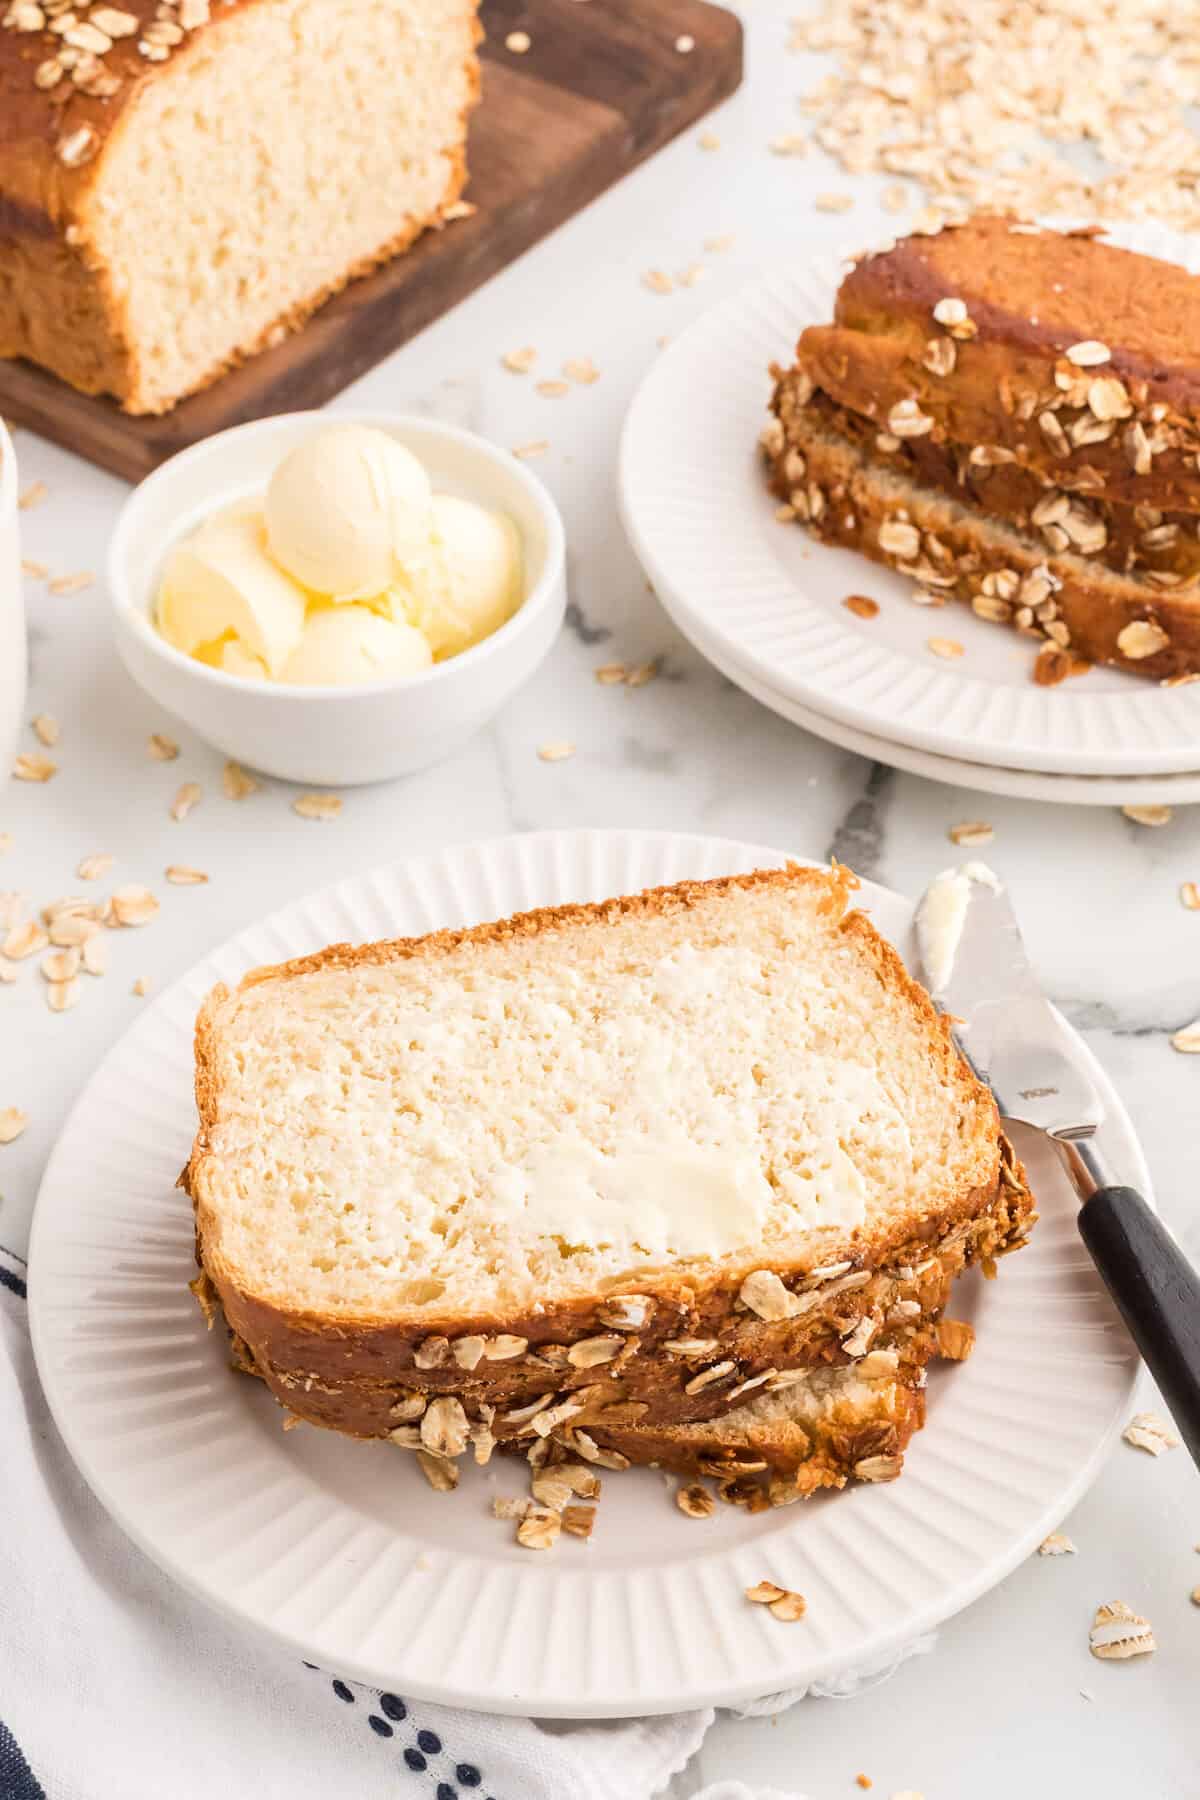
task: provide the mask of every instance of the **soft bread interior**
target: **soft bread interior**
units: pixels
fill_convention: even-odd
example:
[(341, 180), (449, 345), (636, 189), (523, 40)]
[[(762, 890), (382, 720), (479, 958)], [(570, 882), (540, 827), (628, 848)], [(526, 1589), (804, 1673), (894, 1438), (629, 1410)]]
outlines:
[(95, 252), (118, 288), (115, 298), (137, 356), (138, 411), (162, 406), (207, 378), (235, 353), (253, 348), (281, 319), (311, 304), (431, 221), (460, 185), (465, 113), (474, 95), (475, 7), (470, 0), (262, 0), (235, 10), (214, 10), (214, 23), (132, 100), (105, 154), (89, 212)]
[(999, 1147), (989, 1098), (967, 1074), (927, 1002), (859, 914), (843, 920), (841, 888), (824, 875), (800, 870), (690, 889), (689, 903), (659, 893), (604, 914), (536, 915), (537, 925), (371, 950), (295, 971), (269, 972), (210, 1004), (201, 1022), (201, 1144), (190, 1174), (207, 1261), (248, 1294), (329, 1317), (383, 1319), (449, 1311), (503, 1318), (565, 1299), (619, 1289), (653, 1272), (815, 1265), (862, 1236), (913, 1225), (995, 1179)]

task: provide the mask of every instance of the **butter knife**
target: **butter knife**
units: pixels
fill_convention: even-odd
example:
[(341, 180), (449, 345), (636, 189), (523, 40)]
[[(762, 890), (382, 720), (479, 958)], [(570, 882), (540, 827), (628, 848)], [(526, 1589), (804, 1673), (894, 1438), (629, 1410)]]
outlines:
[(1159, 1386), (1194, 1461), (1200, 1466), (1200, 1276), (1164, 1225), (1135, 1190), (1118, 1182), (1095, 1139), (1105, 1114), (1100, 1096), (1084, 1070), (1065, 1050), (1063, 1029), (1037, 985), (1006, 890), (986, 867), (970, 863), (939, 878), (927, 892), (917, 913), (917, 938), (924, 979), (936, 1003), (953, 1021), (956, 1041), (977, 1074), (991, 1088), (1003, 1118), (1042, 1132), (1060, 1155), (1080, 1201), (1079, 1232), (1138, 1349)]

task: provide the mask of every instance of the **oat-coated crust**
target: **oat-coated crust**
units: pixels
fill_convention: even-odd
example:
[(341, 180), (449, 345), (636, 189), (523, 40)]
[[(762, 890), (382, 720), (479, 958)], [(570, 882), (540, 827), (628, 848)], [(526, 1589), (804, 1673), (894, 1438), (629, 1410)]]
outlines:
[[(1164, 680), (1200, 672), (1200, 595), (1195, 588), (1161, 589), (1139, 575), (1122, 576), (1075, 553), (1063, 554), (935, 488), (913, 482), (895, 469), (874, 451), (831, 429), (818, 408), (783, 405), (786, 420), (776, 448), (766, 447), (770, 490), (796, 507), (797, 520), (824, 541), (843, 546), (896, 569), (943, 598), (963, 600), (982, 616), (1013, 625), (1087, 663), (1107, 663), (1151, 679)], [(911, 525), (919, 542), (899, 550), (883, 548), (879, 536), (894, 520)], [(804, 484), (796, 485), (788, 458), (797, 453), (805, 460)], [(1151, 628), (1149, 638), (1123, 636), (1130, 627)], [(1125, 646), (1143, 650), (1148, 640), (1152, 653), (1130, 656)]]
[[(803, 331), (797, 361), (814, 382), (840, 403), (884, 426), (895, 405), (913, 402), (933, 423), (934, 442), (999, 446), (1060, 487), (1085, 491), (1101, 485), (1110, 501), (1200, 512), (1200, 378), (1193, 347), (1200, 342), (1200, 279), (1171, 264), (1111, 248), (1092, 237), (1026, 231), (1005, 218), (982, 216), (934, 235), (907, 238), (888, 251), (864, 257), (841, 285), (833, 324)], [(963, 300), (976, 335), (954, 341), (954, 365), (948, 374), (933, 373), (923, 362), (929, 344), (948, 335), (932, 314), (936, 304), (947, 297)], [(1092, 378), (1117, 377), (1128, 397), (1130, 413), (1104, 422), (1112, 428), (1097, 438), (1086, 392)], [(1094, 367), (1076, 367), (1065, 357), (1068, 348), (1099, 341), (1111, 355)]]
[[(792, 866), (700, 883), (683, 883), (593, 905), (542, 909), (489, 925), (366, 946), (336, 945), (315, 956), (250, 973), (234, 995), (218, 987), (201, 1008), (196, 1031), (196, 1092), (200, 1123), (191, 1159), (180, 1181), (193, 1198), (199, 1259), (232, 1326), (268, 1378), (340, 1384), (361, 1380), (387, 1387), (464, 1391), (509, 1395), (567, 1390), (575, 1377), (545, 1353), (609, 1332), (613, 1295), (633, 1295), (650, 1303), (634, 1332), (638, 1348), (620, 1370), (638, 1394), (668, 1385), (677, 1391), (693, 1372), (662, 1348), (666, 1341), (697, 1337), (733, 1342), (748, 1371), (836, 1359), (835, 1321), (850, 1329), (870, 1303), (893, 1291), (892, 1268), (918, 1264), (943, 1248), (959, 1257), (991, 1257), (1022, 1241), (1032, 1214), (1028, 1188), (1000, 1133), (993, 1099), (958, 1054), (947, 1024), (863, 914), (845, 909), (855, 879), (842, 869), (825, 872)], [(930, 1055), (941, 1063), (979, 1150), (980, 1180), (916, 1222), (907, 1219), (873, 1233), (833, 1234), (801, 1262), (771, 1265), (792, 1289), (804, 1288), (813, 1270), (844, 1260), (867, 1281), (830, 1295), (828, 1304), (801, 1318), (767, 1322), (747, 1314), (738, 1297), (743, 1277), (764, 1264), (751, 1256), (735, 1269), (699, 1262), (609, 1281), (603, 1290), (510, 1317), (475, 1308), (469, 1314), (414, 1307), (341, 1316), (294, 1309), (255, 1289), (221, 1252), (219, 1203), (211, 1196), (211, 1136), (220, 1116), (219, 1048), (223, 1020), (242, 992), (316, 971), (443, 955), (462, 943), (499, 946), (518, 938), (568, 931), (574, 926), (687, 909), (712, 895), (755, 886), (783, 887), (817, 885), (837, 927), (863, 949), (884, 989), (903, 996), (928, 1029)], [(490, 1364), (486, 1378), (452, 1363), (419, 1370), (414, 1355), (431, 1340), (506, 1334), (527, 1340), (527, 1351), (510, 1363)], [(593, 1383), (613, 1374), (602, 1367), (587, 1372)]]
[[(971, 456), (971, 447), (925, 436), (901, 440), (890, 437), (877, 422), (837, 404), (818, 390), (808, 394), (807, 378), (795, 367), (779, 376), (770, 409), (785, 425), (805, 409), (881, 465), (1008, 523), (1043, 544), (1047, 554), (1069, 550), (1118, 572), (1165, 577), (1168, 586), (1194, 582), (1200, 575), (1200, 514), (1109, 502), (1100, 490), (1068, 495), (1048, 479), (1016, 463)], [(771, 489), (783, 500), (796, 484), (787, 480), (785, 456), (779, 458)]]
[[(184, 394), (157, 396), (145, 389), (127, 298), (94, 249), (89, 206), (109, 148), (136, 117), (138, 97), (151, 85), (186, 72), (191, 59), (220, 52), (223, 35), (249, 7), (272, 4), (272, 0), (214, 0), (210, 20), (191, 29), (165, 62), (150, 62), (138, 49), (142, 31), (115, 40), (102, 59), (102, 69), (121, 83), (110, 97), (88, 95), (66, 77), (48, 92), (37, 88), (33, 72), (60, 48), (62, 40), (47, 31), (23, 32), (0, 28), (0, 358), (26, 357), (48, 368), (84, 394), (111, 394), (132, 414), (168, 411)], [(286, 309), (259, 334), (208, 370), (188, 390), (195, 392), (300, 326), (342, 287), (402, 253), (427, 229), (438, 226), (466, 185), (465, 122), (479, 95), (479, 64), (472, 54), (468, 95), (461, 113), (461, 143), (450, 151), (448, 181), (437, 206), (425, 217), (409, 220), (390, 242)], [(69, 167), (59, 148), (79, 132), (95, 133), (96, 148), (84, 163)], [(114, 7), (137, 18), (143, 29), (157, 21), (160, 0), (113, 0)], [(476, 21), (474, 43), (484, 35)]]

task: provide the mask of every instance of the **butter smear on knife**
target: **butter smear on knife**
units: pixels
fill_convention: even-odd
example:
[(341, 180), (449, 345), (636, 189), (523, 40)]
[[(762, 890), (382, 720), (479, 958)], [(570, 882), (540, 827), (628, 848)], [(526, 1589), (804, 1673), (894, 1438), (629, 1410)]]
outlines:
[(918, 917), (923, 963), (931, 994), (936, 997), (944, 991), (952, 976), (955, 959), (965, 923), (972, 881), (1000, 893), (1002, 885), (993, 871), (981, 862), (969, 862), (957, 868), (943, 871), (929, 887), (920, 906)]

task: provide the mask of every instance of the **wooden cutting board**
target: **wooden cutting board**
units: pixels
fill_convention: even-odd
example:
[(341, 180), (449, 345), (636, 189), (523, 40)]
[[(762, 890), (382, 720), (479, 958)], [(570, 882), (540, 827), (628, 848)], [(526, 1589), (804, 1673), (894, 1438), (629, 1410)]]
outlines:
[[(328, 302), (303, 329), (160, 418), (132, 418), (110, 401), (82, 396), (31, 364), (0, 361), (0, 414), (133, 481), (172, 454), (227, 427), (270, 414), (319, 406), (461, 300), (735, 90), (742, 76), (742, 32), (735, 16), (702, 0), (484, 0), (483, 95), (470, 130), (468, 197), (476, 213), (423, 237), (412, 250)], [(504, 40), (514, 29), (527, 33), (532, 45), (525, 55), (507, 50)], [(675, 43), (691, 38), (694, 48), (680, 52)]]

